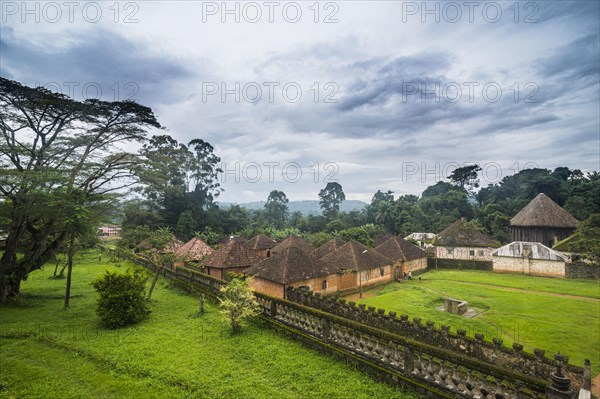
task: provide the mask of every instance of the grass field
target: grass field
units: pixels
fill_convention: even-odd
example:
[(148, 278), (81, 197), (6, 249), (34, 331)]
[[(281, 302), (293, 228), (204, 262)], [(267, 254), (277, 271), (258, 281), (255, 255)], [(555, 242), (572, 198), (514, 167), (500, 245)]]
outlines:
[(24, 298), (20, 304), (0, 307), (0, 398), (7, 398), (308, 398), (413, 398), (411, 394), (372, 380), (366, 375), (342, 363), (313, 351), (258, 324), (250, 325), (242, 334), (232, 335), (222, 326), (217, 307), (208, 304), (207, 314), (195, 318), (196, 301), (192, 296), (167, 286), (167, 282), (160, 280), (154, 293), (150, 319), (138, 325), (119, 330), (102, 330), (94, 313), (96, 294), (90, 284), (94, 277), (113, 267), (87, 259), (78, 261), (74, 271), (72, 307), (65, 311), (62, 306), (65, 281), (48, 279), (52, 272), (51, 266), (33, 273), (23, 285)]
[[(452, 332), (459, 328), (465, 329), (470, 336), (477, 332), (483, 333), (488, 341), (495, 337), (501, 338), (510, 346), (514, 341), (523, 344), (526, 350), (532, 352), (534, 348), (544, 349), (549, 357), (558, 351), (569, 356), (571, 363), (582, 366), (585, 358), (590, 358), (595, 375), (600, 371), (600, 287), (597, 281), (566, 280), (476, 271), (431, 271), (423, 274), (423, 281), (414, 280), (392, 284), (366, 292), (365, 299), (357, 301), (373, 306), (398, 313), (433, 321), (437, 324), (450, 325)], [(470, 307), (478, 308), (481, 313), (470, 319), (435, 309), (442, 305), (444, 297), (453, 297), (468, 301)]]

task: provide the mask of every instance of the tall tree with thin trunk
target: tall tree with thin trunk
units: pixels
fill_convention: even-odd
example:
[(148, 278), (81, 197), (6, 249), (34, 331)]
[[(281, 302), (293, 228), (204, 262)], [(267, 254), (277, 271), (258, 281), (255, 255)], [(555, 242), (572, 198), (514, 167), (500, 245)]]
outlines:
[(63, 95), (53, 93), (43, 88), (31, 88), (0, 77), (0, 186), (0, 199), (5, 205), (9, 222), (5, 251), (0, 259), (0, 302), (9, 299), (19, 294), (21, 281), (31, 272), (39, 268), (56, 254), (69, 239), (70, 231), (64, 217), (67, 204), (77, 197), (83, 207), (94, 196), (118, 191), (135, 183), (134, 172), (141, 160), (138, 156), (120, 150), (123, 144), (144, 141), (147, 128), (161, 128), (150, 109), (131, 101), (117, 102), (106, 102), (98, 100), (75, 101)]
[(340, 205), (345, 199), (345, 195), (342, 187), (339, 183), (335, 182), (329, 182), (324, 189), (319, 192), (320, 206), (323, 212), (323, 215), (329, 220), (335, 219), (339, 211)]

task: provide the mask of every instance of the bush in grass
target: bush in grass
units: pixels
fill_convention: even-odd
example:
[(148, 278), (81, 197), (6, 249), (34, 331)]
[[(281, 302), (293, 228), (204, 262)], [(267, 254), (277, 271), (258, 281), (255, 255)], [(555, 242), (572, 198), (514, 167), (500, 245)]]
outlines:
[(219, 300), (223, 321), (231, 327), (234, 332), (239, 332), (242, 328), (244, 320), (257, 316), (260, 311), (259, 307), (254, 298), (253, 293), (249, 286), (249, 280), (237, 278), (233, 278), (229, 283), (220, 289), (222, 296)]
[(145, 272), (141, 269), (129, 270), (125, 273), (113, 272), (108, 271), (102, 276), (93, 281), (92, 285), (99, 294), (96, 311), (105, 326), (109, 328), (117, 328), (136, 323), (148, 317), (150, 310), (147, 302), (145, 298), (145, 284), (148, 278)]

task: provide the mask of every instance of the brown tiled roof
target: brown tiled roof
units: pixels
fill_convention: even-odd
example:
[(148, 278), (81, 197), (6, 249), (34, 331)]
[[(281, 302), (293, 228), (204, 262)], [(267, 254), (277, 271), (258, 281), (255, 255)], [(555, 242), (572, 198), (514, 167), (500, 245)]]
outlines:
[(335, 274), (339, 272), (338, 268), (319, 259), (295, 246), (291, 246), (284, 249), (282, 252), (265, 259), (245, 271), (245, 274), (267, 280), (283, 284), (287, 284), (325, 276)]
[(330, 240), (313, 251), (312, 254), (318, 258), (322, 258), (332, 252), (338, 249), (346, 243), (346, 241), (336, 238), (331, 240)]
[(270, 249), (276, 246), (278, 242), (262, 234), (260, 234), (245, 242), (244, 244), (247, 249), (258, 251), (256, 250), (261, 250)]
[(379, 236), (374, 239), (374, 246), (376, 247), (391, 238), (395, 236), (391, 235), (393, 234), (387, 233), (386, 234)]
[(342, 270), (351, 270), (360, 271), (369, 270), (392, 264), (392, 260), (380, 254), (374, 250), (356, 241), (350, 241), (342, 246), (337, 250), (322, 258), (322, 260)]
[(511, 220), (511, 226), (555, 227), (558, 228), (575, 228), (579, 222), (574, 217), (544, 194), (540, 193), (526, 206), (515, 216)]
[(281, 253), (286, 249), (292, 246), (298, 247), (305, 252), (310, 254), (315, 248), (302, 238), (297, 236), (289, 236), (283, 241), (272, 248), (271, 252), (274, 254)]
[(180, 247), (184, 245), (183, 241), (180, 240), (176, 238), (173, 238), (170, 243), (166, 245), (162, 252), (167, 253), (175, 253)]
[(261, 258), (259, 257), (253, 252), (249, 250), (239, 240), (232, 239), (217, 250), (205, 258), (201, 263), (202, 265), (217, 268), (231, 268), (248, 267), (260, 262)]
[(497, 242), (491, 237), (479, 230), (479, 228), (463, 219), (459, 219), (441, 232), (438, 235), (435, 241), (436, 245), (458, 247), (456, 246), (469, 247), (493, 247), (497, 246)]
[(426, 257), (427, 256), (425, 251), (415, 245), (400, 237), (395, 236), (390, 238), (375, 248), (377, 252), (386, 257), (396, 261), (409, 261)]
[(214, 250), (211, 247), (198, 237), (195, 237), (177, 249), (176, 255), (182, 259), (189, 261), (198, 261), (207, 255), (211, 254)]

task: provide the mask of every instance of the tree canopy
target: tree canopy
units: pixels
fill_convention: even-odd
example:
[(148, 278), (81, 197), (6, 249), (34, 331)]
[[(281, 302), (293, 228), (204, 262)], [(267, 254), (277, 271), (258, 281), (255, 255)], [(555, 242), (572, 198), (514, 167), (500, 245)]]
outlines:
[[(0, 301), (19, 294), (20, 283), (30, 272), (39, 268), (59, 251), (71, 233), (80, 228), (73, 223), (74, 214), (70, 210), (77, 209), (80, 216), (103, 196), (119, 191), (135, 183), (134, 172), (140, 161), (138, 155), (119, 150), (124, 143), (143, 142), (148, 128), (161, 128), (151, 109), (131, 101), (111, 102), (96, 100), (77, 101), (40, 87), (31, 88), (11, 80), (0, 78), (0, 196), (8, 216), (8, 234), (5, 251), (0, 259)], [(17, 255), (21, 247), (28, 247), (21, 258)]]
[(320, 204), (324, 216), (329, 220), (335, 219), (339, 211), (340, 205), (345, 199), (345, 195), (342, 187), (339, 183), (335, 182), (329, 182), (324, 189), (319, 192)]

